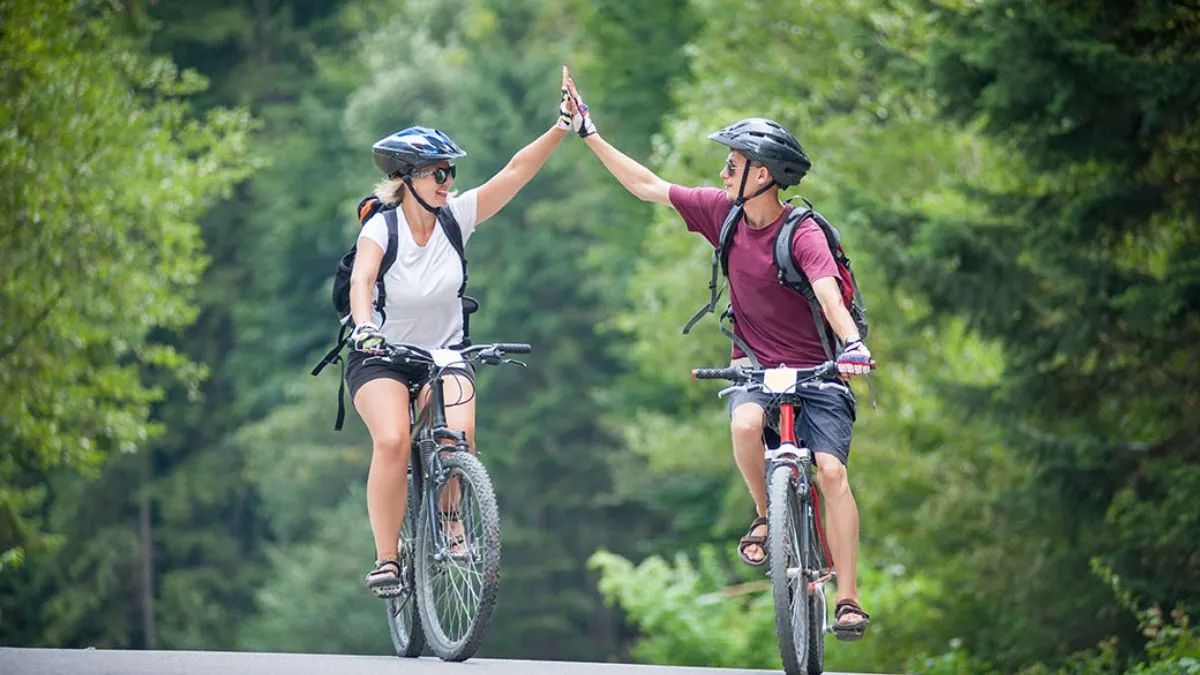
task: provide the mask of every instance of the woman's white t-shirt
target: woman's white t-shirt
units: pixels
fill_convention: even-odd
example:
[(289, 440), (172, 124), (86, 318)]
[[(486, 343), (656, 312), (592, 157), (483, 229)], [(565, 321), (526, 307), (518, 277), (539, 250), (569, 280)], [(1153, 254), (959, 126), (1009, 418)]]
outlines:
[[(384, 277), (386, 293), (385, 318), (373, 311), (375, 321), (388, 342), (413, 344), (429, 349), (448, 347), (460, 343), (463, 338), (462, 305), (457, 293), (464, 279), (461, 260), (440, 225), (435, 225), (431, 238), (424, 246), (417, 246), (402, 209), (397, 208), (398, 228), (397, 257)], [(449, 198), (446, 208), (450, 209), (461, 229), (465, 246), (475, 228), (477, 208), (477, 189)], [(360, 236), (387, 250), (387, 227), (383, 213), (378, 213), (364, 224)]]

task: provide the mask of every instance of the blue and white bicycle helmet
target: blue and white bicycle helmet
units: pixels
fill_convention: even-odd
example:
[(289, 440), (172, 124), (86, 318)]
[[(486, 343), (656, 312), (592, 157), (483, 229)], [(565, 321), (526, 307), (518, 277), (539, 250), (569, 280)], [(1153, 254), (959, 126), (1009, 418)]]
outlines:
[(388, 176), (393, 177), (404, 175), (418, 168), (440, 161), (466, 156), (465, 152), (443, 131), (420, 126), (414, 126), (401, 130), (378, 141), (371, 147), (376, 165)]

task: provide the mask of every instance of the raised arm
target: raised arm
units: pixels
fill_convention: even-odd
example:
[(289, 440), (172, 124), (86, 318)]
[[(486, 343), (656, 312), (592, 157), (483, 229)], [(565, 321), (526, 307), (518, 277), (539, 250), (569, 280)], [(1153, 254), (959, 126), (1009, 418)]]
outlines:
[(569, 74), (566, 78), (566, 86), (570, 94), (577, 118), (577, 130), (608, 171), (632, 194), (641, 200), (670, 205), (669, 191), (671, 184), (662, 179), (649, 169), (626, 155), (603, 139), (596, 131), (589, 114), (587, 106), (583, 104), (577, 88)]
[(565, 138), (568, 131), (556, 126), (550, 129), (515, 154), (504, 168), (478, 188), (476, 224), (482, 223), (494, 215), (514, 197), (518, 191), (528, 183), (543, 165), (553, 151)]
[(559, 118), (554, 126), (515, 154), (504, 168), (480, 187), (477, 196), (476, 224), (482, 223), (494, 215), (515, 196), (518, 191), (528, 183), (571, 129), (571, 110), (568, 93), (568, 73), (565, 65), (562, 70), (562, 94), (559, 111)]
[(632, 194), (641, 200), (670, 205), (669, 191), (671, 184), (662, 179), (646, 167), (626, 155), (610, 144), (597, 133), (593, 133), (586, 137), (585, 141), (609, 172)]

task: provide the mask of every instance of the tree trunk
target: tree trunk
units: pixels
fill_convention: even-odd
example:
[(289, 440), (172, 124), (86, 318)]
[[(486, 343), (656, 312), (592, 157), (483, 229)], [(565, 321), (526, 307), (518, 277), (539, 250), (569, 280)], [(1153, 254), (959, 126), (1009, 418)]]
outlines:
[(142, 482), (139, 500), (139, 528), (141, 544), (141, 571), (140, 580), (143, 644), (143, 649), (155, 649), (157, 645), (155, 620), (154, 591), (155, 575), (153, 549), (153, 539), (149, 485), (152, 472), (150, 450), (143, 450)]

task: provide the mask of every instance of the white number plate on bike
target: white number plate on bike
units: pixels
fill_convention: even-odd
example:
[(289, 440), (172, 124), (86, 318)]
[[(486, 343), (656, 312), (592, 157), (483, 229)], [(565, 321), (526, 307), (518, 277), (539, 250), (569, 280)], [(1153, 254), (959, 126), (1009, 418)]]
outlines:
[(793, 368), (780, 367), (764, 371), (763, 390), (766, 393), (779, 394), (790, 393), (794, 392), (798, 377), (798, 370)]
[(448, 349), (435, 349), (430, 352), (437, 366), (442, 367), (454, 365), (463, 363), (462, 356), (456, 351)]

